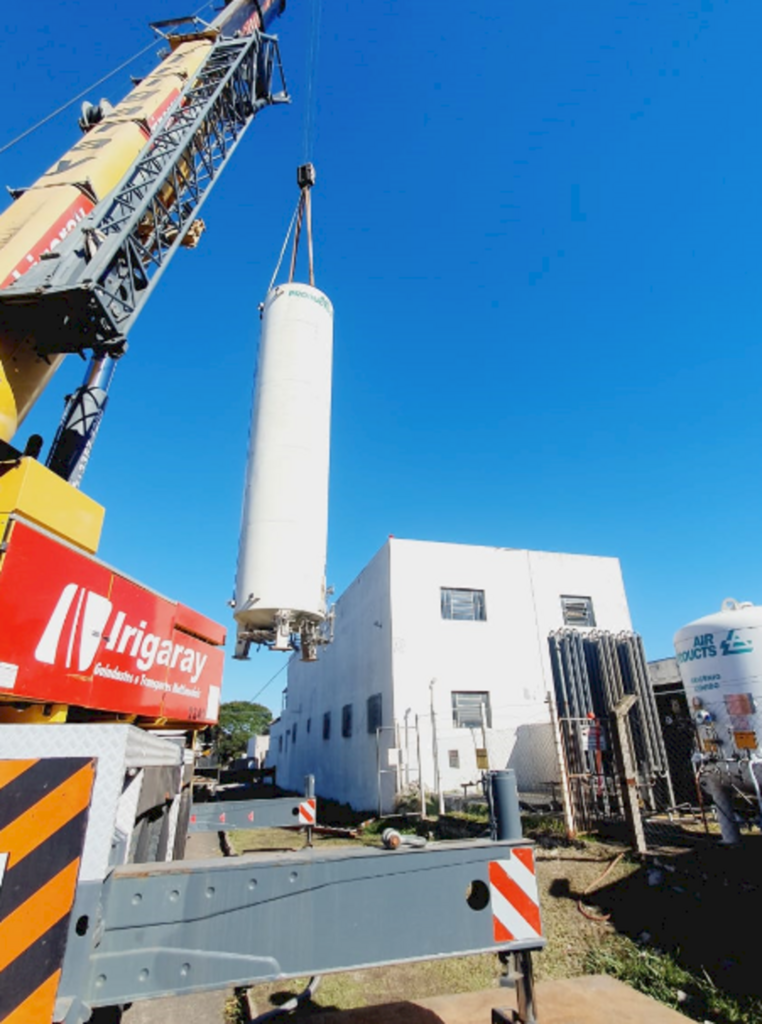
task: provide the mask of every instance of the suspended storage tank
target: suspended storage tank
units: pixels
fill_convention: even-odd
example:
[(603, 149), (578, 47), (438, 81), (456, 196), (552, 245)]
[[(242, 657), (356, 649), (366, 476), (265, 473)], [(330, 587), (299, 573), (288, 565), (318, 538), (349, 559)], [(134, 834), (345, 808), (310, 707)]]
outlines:
[(272, 288), (264, 302), (247, 468), (234, 609), (237, 631), (236, 657), (246, 657), (251, 643), (265, 643), (280, 651), (293, 648), (295, 634), (300, 634), (303, 658), (313, 660), (319, 627), (326, 615), (325, 573), (327, 538), (333, 313), (328, 297), (310, 285), (291, 283)]
[(732, 807), (736, 794), (743, 793), (754, 798), (761, 813), (762, 761), (762, 607), (726, 598), (719, 611), (690, 623), (675, 634), (674, 643), (678, 665), (695, 725), (698, 750), (696, 756), (702, 784), (711, 794), (717, 806), (724, 839), (737, 843), (739, 835)]

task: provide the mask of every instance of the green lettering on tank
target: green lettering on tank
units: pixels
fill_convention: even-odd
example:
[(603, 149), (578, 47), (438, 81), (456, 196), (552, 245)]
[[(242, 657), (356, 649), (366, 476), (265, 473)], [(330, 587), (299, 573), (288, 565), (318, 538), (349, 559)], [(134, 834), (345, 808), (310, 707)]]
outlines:
[(332, 306), (327, 297), (321, 294), (315, 294), (301, 290), (290, 288), (287, 294), (290, 296), (308, 299), (323, 307), (327, 312), (332, 313)]

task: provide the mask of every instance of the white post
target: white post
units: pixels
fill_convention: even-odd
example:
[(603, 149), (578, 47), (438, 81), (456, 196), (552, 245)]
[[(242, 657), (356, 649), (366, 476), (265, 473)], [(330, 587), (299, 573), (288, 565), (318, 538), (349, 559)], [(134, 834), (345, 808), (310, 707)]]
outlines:
[(405, 787), (409, 789), (410, 781), (410, 769), (409, 765), (410, 759), (409, 734), (409, 718), (412, 708), (407, 708), (404, 714), (404, 726), (405, 748)]
[(421, 813), (422, 820), (426, 820), (426, 808), (425, 791), (422, 770), (420, 736), (419, 717), (416, 713), (415, 719), (416, 743), (418, 774), (418, 778), (420, 795)]
[(570, 780), (568, 774), (563, 742), (554, 693), (549, 691), (546, 698), (549, 706), (554, 745), (556, 750), (557, 767), (559, 772), (565, 827), (568, 839), (576, 837), (576, 826)]
[(486, 709), (485, 703), (482, 699), (480, 702), (480, 715), (481, 721), (482, 743), (487, 759), (487, 769), (491, 770), (491, 765), (487, 740), (487, 732)]
[(436, 682), (435, 678), (430, 681), (430, 707), (432, 727), (432, 740), (435, 780), (435, 785), (438, 796), (439, 815), (444, 815), (445, 811), (444, 798), (444, 794), (442, 789), (441, 776), (439, 765), (438, 740), (437, 734), (434, 701), (434, 689)]

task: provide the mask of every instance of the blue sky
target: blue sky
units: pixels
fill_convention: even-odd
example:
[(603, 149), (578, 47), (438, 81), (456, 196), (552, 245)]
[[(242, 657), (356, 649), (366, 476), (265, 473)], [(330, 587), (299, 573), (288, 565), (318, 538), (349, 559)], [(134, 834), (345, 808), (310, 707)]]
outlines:
[[(197, 251), (180, 252), (132, 332), (83, 489), (108, 507), (101, 557), (156, 588), (226, 622), (234, 574), (257, 327), (257, 306), (267, 287), (297, 195), (293, 172), (306, 153), (318, 166), (315, 209), (317, 282), (334, 301), (336, 321), (328, 579), (340, 593), (391, 533), (401, 537), (611, 555), (621, 559), (633, 620), (652, 658), (670, 655), (673, 631), (731, 597), (762, 602), (759, 303), (762, 151), (758, 107), (761, 7), (750, 0), (582, 0), (580, 4), (426, 3), (291, 0), (277, 26), (293, 104), (261, 113), (204, 207), (208, 229)], [(4, 114), (0, 146), (147, 44), (147, 22), (187, 12), (179, 0), (142, 0), (111, 10), (92, 0), (51, 5), (12, 5), (0, 30)], [(77, 139), (76, 107), (0, 156), (4, 184), (28, 185)], [(253, 697), (284, 663), (263, 651), (247, 664), (227, 663), (225, 698)], [(52, 436), (64, 396), (84, 366), (71, 357), (23, 429)], [(118, 101), (130, 87), (126, 71), (90, 95)], [(310, 105), (311, 25), (319, 12), (320, 37)], [(278, 708), (284, 673), (260, 697)], [(149, 53), (128, 70), (144, 74), (156, 63)]]

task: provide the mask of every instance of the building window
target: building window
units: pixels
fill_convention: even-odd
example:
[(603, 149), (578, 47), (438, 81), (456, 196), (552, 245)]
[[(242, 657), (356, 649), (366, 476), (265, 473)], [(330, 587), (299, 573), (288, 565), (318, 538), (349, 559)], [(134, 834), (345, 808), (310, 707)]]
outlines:
[(292, 728), (292, 744), (296, 744), (297, 732), (297, 723), (294, 723), (294, 724)]
[(283, 735), (278, 736), (278, 749), (279, 753), (282, 753), (283, 749)]
[(561, 595), (561, 602), (564, 624), (569, 626), (592, 627), (596, 625), (592, 599), (584, 596), (567, 596)]
[(331, 733), (331, 715), (330, 711), (323, 714), (323, 728), (322, 732), (323, 740), (329, 740)]
[(480, 691), (453, 691), (452, 696), (453, 725), (458, 728), (480, 728), (482, 724), (482, 704), (484, 707), (484, 719), (487, 728), (491, 728), (491, 717), (490, 696), (488, 692)]
[(311, 718), (308, 718), (306, 724), (306, 731), (308, 735), (311, 731)]
[(457, 620), (486, 621), (485, 598), (485, 592), (480, 590), (441, 588), (441, 614), (443, 619)]
[(342, 706), (342, 722), (341, 729), (343, 738), (350, 738), (352, 734), (352, 703)]
[(449, 767), (452, 769), (460, 769), (460, 759), (458, 750), (448, 750)]
[(378, 693), (369, 697), (367, 701), (367, 729), (368, 733), (373, 734), (382, 727), (382, 694)]

